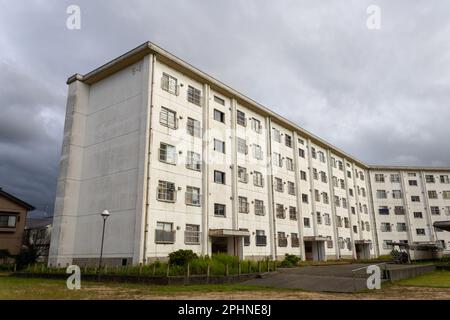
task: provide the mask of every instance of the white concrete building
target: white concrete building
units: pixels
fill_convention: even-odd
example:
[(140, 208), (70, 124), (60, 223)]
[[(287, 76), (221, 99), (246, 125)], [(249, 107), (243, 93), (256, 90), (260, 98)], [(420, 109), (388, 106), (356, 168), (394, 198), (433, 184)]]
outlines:
[[(151, 43), (146, 43), (84, 76), (78, 74), (70, 77), (65, 128), (54, 216), (54, 226), (49, 261), (50, 265), (93, 264), (97, 262), (100, 250), (102, 219), (99, 214), (106, 209), (112, 213), (106, 224), (104, 254), (105, 262), (112, 265), (146, 263), (156, 258), (164, 258), (176, 249), (190, 249), (199, 254), (226, 252), (245, 258), (260, 259), (265, 257), (282, 258), (285, 253), (297, 254), (303, 259), (369, 258), (390, 252), (386, 241), (433, 242), (450, 240), (443, 232), (436, 232), (432, 226), (433, 221), (445, 219), (450, 212), (450, 169), (373, 167), (365, 164)], [(409, 180), (415, 180), (418, 185), (411, 185)]]

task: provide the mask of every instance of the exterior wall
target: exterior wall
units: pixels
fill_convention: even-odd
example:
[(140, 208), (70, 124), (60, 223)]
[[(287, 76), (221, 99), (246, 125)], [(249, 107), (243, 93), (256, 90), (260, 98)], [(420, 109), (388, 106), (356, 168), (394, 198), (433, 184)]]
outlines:
[[(311, 258), (310, 248), (323, 247), (323, 259), (356, 258), (364, 245), (371, 257), (388, 253), (382, 246), (384, 240), (407, 240), (411, 242), (443, 240), (447, 245), (450, 238), (445, 233), (433, 231), (432, 222), (447, 219), (449, 201), (442, 196), (450, 185), (439, 183), (441, 173), (435, 172), (436, 184), (425, 183), (425, 172), (417, 172), (418, 187), (408, 186), (408, 171), (398, 172), (402, 178), (397, 182), (375, 183), (375, 173), (389, 175), (392, 171), (367, 170), (363, 165), (305, 133), (288, 126), (277, 117), (269, 116), (247, 102), (235, 99), (232, 93), (184, 73), (170, 63), (153, 55), (148, 55), (139, 61), (91, 85), (76, 81), (70, 84), (60, 170), (49, 264), (55, 265), (76, 262), (88, 265), (96, 262), (100, 249), (102, 220), (99, 214), (106, 209), (112, 212), (106, 223), (104, 255), (107, 264), (136, 264), (166, 258), (170, 252), (180, 249), (190, 249), (199, 254), (211, 254), (215, 239), (210, 232), (217, 230), (249, 231), (247, 242), (242, 237), (228, 238), (228, 252), (248, 259), (281, 258), (287, 253), (298, 255), (303, 259)], [(377, 208), (384, 205), (389, 207), (404, 206), (407, 214), (380, 216)], [(377, 199), (378, 189), (403, 190), (401, 199)], [(381, 222), (393, 224), (406, 223), (406, 232), (381, 232)], [(174, 184), (174, 199), (158, 199), (162, 183)], [(189, 152), (200, 154), (201, 170), (194, 170), (186, 165)], [(176, 126), (171, 127), (162, 123), (161, 112), (167, 109), (175, 112)], [(163, 144), (174, 148), (174, 163), (169, 163), (159, 156)], [(187, 204), (187, 189), (199, 188), (201, 197), (197, 204)], [(163, 242), (159, 237), (161, 223), (165, 223), (175, 237)], [(188, 91), (191, 86), (200, 91), (199, 105), (188, 101)], [(164, 88), (163, 75), (168, 75), (177, 80), (173, 92)], [(198, 121), (199, 136), (192, 136), (187, 128), (191, 118)], [(198, 226), (197, 241), (188, 241), (188, 226)], [(225, 173), (225, 183), (217, 183), (214, 179), (215, 170)], [(225, 216), (215, 215), (215, 204), (225, 205)], [(224, 142), (225, 152), (214, 150), (214, 139)], [(264, 202), (263, 214), (256, 214), (255, 204), (256, 200)], [(260, 172), (264, 180), (262, 186), (255, 185), (254, 178)], [(429, 206), (439, 206), (441, 215), (432, 215)], [(413, 203), (409, 197), (416, 194), (421, 197), (421, 203)], [(423, 219), (415, 219), (413, 211), (423, 210)], [(266, 243), (257, 243), (257, 234), (265, 234)], [(429, 199), (428, 190), (437, 191), (438, 199)], [(262, 159), (257, 159), (254, 153), (257, 146), (262, 150)], [(416, 228), (426, 228), (425, 236), (417, 236)], [(215, 118), (215, 109), (223, 114), (223, 122)], [(277, 179), (281, 179), (282, 190), (276, 191)], [(248, 208), (239, 205), (239, 199), (247, 201)], [(255, 130), (254, 119), (260, 122), (259, 130)], [(295, 215), (290, 215), (289, 208), (295, 208)], [(276, 209), (283, 205), (283, 214)], [(296, 235), (299, 240), (297, 246), (294, 240)], [(242, 152), (243, 141), (247, 149)], [(246, 174), (239, 176), (243, 168)]]
[(13, 228), (0, 228), (0, 250), (7, 250), (12, 255), (16, 255), (20, 252), (22, 245), (24, 229), (26, 224), (27, 210), (15, 203), (10, 200), (0, 196), (0, 214), (3, 213), (13, 214), (16, 215), (16, 226)]

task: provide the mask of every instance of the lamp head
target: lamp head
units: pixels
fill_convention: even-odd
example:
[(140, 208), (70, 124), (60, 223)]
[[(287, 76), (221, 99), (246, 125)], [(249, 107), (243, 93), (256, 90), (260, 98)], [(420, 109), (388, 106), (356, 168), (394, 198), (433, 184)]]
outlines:
[(104, 210), (101, 214), (101, 216), (105, 219), (109, 217), (110, 215), (109, 211), (108, 210)]

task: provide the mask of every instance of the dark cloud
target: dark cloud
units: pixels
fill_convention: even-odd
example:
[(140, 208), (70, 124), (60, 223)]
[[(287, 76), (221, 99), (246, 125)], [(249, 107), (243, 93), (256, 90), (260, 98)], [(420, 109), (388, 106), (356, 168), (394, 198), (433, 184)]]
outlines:
[[(76, 72), (85, 73), (145, 41), (150, 40), (330, 142), (368, 163), (400, 165), (429, 165), (450, 166), (450, 107), (450, 48), (448, 39), (450, 26), (448, 1), (398, 1), (380, 0), (374, 3), (381, 7), (382, 29), (374, 32), (366, 28), (366, 9), (373, 1), (271, 1), (251, 0), (211, 1), (207, 0), (173, 1), (115, 1), (109, 0), (81, 1), (22, 1), (0, 0), (0, 185), (35, 205), (53, 205), (65, 107), (66, 78)], [(82, 30), (70, 31), (65, 26), (67, 5), (79, 4), (82, 11)]]

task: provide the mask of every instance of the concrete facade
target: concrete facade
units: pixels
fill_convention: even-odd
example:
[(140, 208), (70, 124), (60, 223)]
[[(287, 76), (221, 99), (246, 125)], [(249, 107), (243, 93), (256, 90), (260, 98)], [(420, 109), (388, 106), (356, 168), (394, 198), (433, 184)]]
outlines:
[[(112, 213), (106, 224), (104, 253), (106, 264), (138, 264), (165, 257), (171, 252), (180, 249), (190, 249), (199, 254), (226, 252), (250, 259), (281, 258), (287, 253), (295, 254), (304, 259), (370, 258), (387, 252), (379, 246), (388, 238), (380, 231), (382, 220), (378, 214), (378, 206), (384, 206), (388, 199), (378, 199), (375, 194), (380, 187), (374, 184), (374, 174), (393, 169), (371, 167), (354, 158), (152, 44), (146, 43), (84, 76), (76, 75), (68, 79), (69, 93), (49, 265), (64, 265), (78, 261), (83, 264), (96, 263), (100, 251), (102, 211), (106, 209)], [(433, 169), (415, 169), (403, 168), (398, 170), (404, 178), (412, 171), (422, 175)], [(403, 239), (403, 234), (394, 232), (391, 240)], [(450, 175), (450, 170), (443, 169), (434, 175)], [(405, 210), (413, 210), (412, 204), (405, 199)], [(434, 241), (433, 232), (428, 231), (426, 241)], [(424, 237), (411, 236), (410, 241), (423, 241)], [(421, 202), (426, 222), (426, 208), (429, 204)], [(444, 184), (435, 190), (442, 193), (446, 190)], [(445, 207), (446, 203), (442, 196), (438, 206)], [(434, 200), (421, 197), (433, 206)], [(384, 189), (397, 187), (385, 184)], [(389, 223), (395, 223), (391, 213)], [(408, 225), (416, 221), (408, 219)]]

